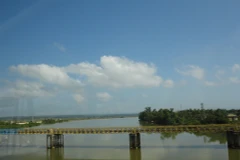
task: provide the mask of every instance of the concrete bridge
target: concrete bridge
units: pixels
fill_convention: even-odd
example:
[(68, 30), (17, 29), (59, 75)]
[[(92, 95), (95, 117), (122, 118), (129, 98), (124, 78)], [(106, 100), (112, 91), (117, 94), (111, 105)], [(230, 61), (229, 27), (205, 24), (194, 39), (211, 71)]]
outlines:
[(50, 149), (53, 148), (59, 148), (64, 147), (64, 134), (129, 134), (129, 147), (132, 149), (136, 149), (141, 147), (141, 140), (140, 133), (163, 133), (186, 132), (227, 132), (227, 139), (229, 148), (240, 148), (240, 125), (232, 124), (227, 124), (223, 125), (190, 125), (168, 126), (159, 126), (137, 127), (117, 127), (95, 128), (36, 128), (14, 129), (4, 129), (0, 130), (0, 134), (46, 134), (46, 147)]

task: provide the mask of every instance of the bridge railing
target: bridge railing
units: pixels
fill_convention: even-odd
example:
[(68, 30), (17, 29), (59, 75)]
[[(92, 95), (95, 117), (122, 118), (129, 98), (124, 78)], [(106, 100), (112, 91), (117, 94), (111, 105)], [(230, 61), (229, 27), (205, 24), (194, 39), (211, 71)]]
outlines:
[(14, 129), (0, 129), (0, 134), (84, 134), (99, 133), (97, 134), (106, 133), (134, 133), (141, 132), (139, 133), (168, 132), (202, 132), (209, 131), (213, 132), (228, 131), (240, 131), (240, 125), (226, 124), (222, 125), (191, 125), (171, 126), (154, 126), (126, 127), (114, 127), (94, 128), (34, 128)]

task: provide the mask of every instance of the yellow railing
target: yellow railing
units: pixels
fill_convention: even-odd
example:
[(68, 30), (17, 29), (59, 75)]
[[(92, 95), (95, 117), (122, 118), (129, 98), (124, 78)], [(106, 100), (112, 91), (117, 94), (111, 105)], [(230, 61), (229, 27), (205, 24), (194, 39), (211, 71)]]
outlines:
[(231, 131), (235, 131), (240, 132), (240, 125), (232, 124), (225, 124), (221, 125), (189, 125), (169, 126), (159, 126), (129, 127), (114, 127), (94, 128), (54, 128), (28, 129), (24, 129), (18, 130), (17, 134), (112, 134), (117, 133), (115, 134), (124, 133), (145, 133), (174, 132), (218, 132)]

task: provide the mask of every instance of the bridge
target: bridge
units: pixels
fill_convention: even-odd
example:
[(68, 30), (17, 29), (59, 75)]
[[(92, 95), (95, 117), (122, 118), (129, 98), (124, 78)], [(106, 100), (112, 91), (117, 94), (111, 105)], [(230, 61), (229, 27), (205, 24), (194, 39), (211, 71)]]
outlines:
[(227, 132), (228, 147), (233, 148), (240, 148), (240, 124), (222, 124), (220, 125), (189, 125), (167, 126), (162, 126), (126, 127), (117, 127), (95, 128), (35, 128), (13, 129), (4, 129), (0, 130), (0, 134), (46, 134), (46, 147), (50, 149), (53, 148), (59, 148), (64, 147), (64, 134), (129, 134), (129, 147), (132, 149), (136, 149), (141, 147), (141, 140), (140, 133), (162, 133), (185, 132)]

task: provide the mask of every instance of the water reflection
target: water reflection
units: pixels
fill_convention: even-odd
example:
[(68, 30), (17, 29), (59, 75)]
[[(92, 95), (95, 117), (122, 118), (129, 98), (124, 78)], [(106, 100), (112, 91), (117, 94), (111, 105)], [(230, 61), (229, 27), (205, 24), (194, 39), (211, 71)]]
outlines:
[[(197, 137), (203, 137), (203, 139), (204, 143), (208, 143), (217, 142), (220, 144), (226, 144), (227, 142), (226, 133), (221, 132), (217, 133), (211, 133), (197, 132), (191, 133), (187, 132), (187, 133), (195, 135)], [(175, 132), (171, 132), (173, 133), (161, 133), (160, 135), (160, 139), (163, 140), (170, 139), (175, 140), (178, 135), (183, 133)]]
[(229, 160), (240, 160), (240, 149), (228, 149), (228, 156)]
[(47, 151), (46, 157), (47, 155), (46, 160), (64, 160), (64, 148), (56, 148), (52, 149), (46, 149)]
[(170, 139), (175, 140), (177, 135), (181, 133), (176, 133), (178, 132), (174, 133), (162, 133), (160, 134), (160, 138), (161, 140)]
[(226, 144), (227, 142), (226, 134), (225, 132), (222, 132), (218, 133), (194, 133), (194, 135), (198, 137), (202, 137), (204, 138), (204, 142), (206, 143), (217, 142), (220, 144)]
[[(64, 157), (64, 148), (56, 148), (54, 149), (46, 150), (47, 154), (46, 152), (46, 160), (63, 160), (68, 159)], [(131, 149), (129, 149), (129, 160), (142, 160), (142, 150), (140, 149), (135, 149), (137, 150)], [(240, 150), (228, 149), (228, 160), (239, 160), (240, 158)], [(81, 160), (80, 158), (79, 160)]]
[[(46, 160), (62, 160), (66, 159), (64, 157), (64, 148), (53, 148), (55, 149), (50, 149), (45, 152), (47, 152), (46, 156)], [(137, 150), (131, 149), (129, 151), (129, 160), (142, 160), (141, 155), (141, 149), (135, 149)]]
[(131, 150), (132, 149), (129, 150), (130, 154), (130, 160), (141, 160), (142, 159), (141, 156), (141, 149)]
[[(41, 146), (35, 155), (26, 153), (27, 154), (12, 156), (15, 155), (11, 152), (2, 159), (6, 160), (29, 160), (33, 159), (38, 160), (53, 160), (80, 159), (78, 160), (87, 159), (101, 159), (105, 157), (107, 159), (111, 158), (112, 159), (125, 159), (136, 160), (149, 159), (147, 158), (154, 159), (167, 159), (171, 160), (176, 159), (178, 155), (182, 157), (185, 157), (186, 152), (189, 152), (188, 155), (196, 154), (197, 158), (195, 159), (200, 159), (198, 152), (205, 153), (204, 151), (211, 151), (211, 154), (207, 153), (210, 156), (211, 155), (216, 158), (220, 157), (215, 154), (219, 154), (226, 149), (227, 149), (225, 145), (192, 145), (165, 145), (167, 144), (159, 146), (145, 145), (140, 149), (135, 150), (131, 149), (128, 149), (128, 145), (117, 147), (116, 145), (102, 146), (88, 146), (84, 145), (72, 146), (67, 145), (65, 148), (46, 149), (45, 146)], [(228, 149), (226, 157), (220, 158), (221, 160), (240, 160), (240, 150)], [(21, 149), (29, 150), (37, 146), (26, 146), (22, 147), (18, 146), (15, 150), (23, 150)], [(15, 147), (9, 147), (10, 151)], [(207, 160), (212, 160), (208, 157)], [(186, 158), (187, 160), (192, 159), (190, 158)], [(41, 156), (46, 155), (45, 158)], [(2, 146), (1, 149), (5, 149)], [(158, 152), (160, 154), (155, 154)], [(39, 151), (42, 150), (43, 152)], [(201, 157), (204, 158), (205, 156)]]

